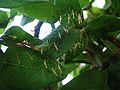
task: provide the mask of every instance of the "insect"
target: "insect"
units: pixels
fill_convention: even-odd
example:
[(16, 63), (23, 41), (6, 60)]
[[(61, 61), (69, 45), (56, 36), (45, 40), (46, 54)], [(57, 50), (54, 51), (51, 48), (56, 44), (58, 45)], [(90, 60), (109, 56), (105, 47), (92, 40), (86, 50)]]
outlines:
[(74, 11), (72, 9), (72, 14), (74, 20), (75, 16)]
[(41, 48), (40, 51), (42, 55), (44, 50), (44, 49)]
[(81, 24), (81, 16), (82, 15), (78, 14), (78, 24)]
[(58, 69), (59, 69), (61, 74), (62, 74), (62, 70), (59, 64), (59, 61), (58, 63)]
[(69, 13), (67, 19), (68, 17), (68, 23), (69, 25), (70, 21), (71, 18)]
[(79, 42), (75, 44), (75, 49), (80, 48), (81, 44)]
[(55, 42), (54, 41), (54, 46), (57, 51), (58, 51), (58, 48)]
[(50, 45), (48, 41), (45, 41), (43, 44), (34, 46), (32, 47), (34, 50), (41, 51), (41, 54), (43, 54), (43, 51), (51, 47), (50, 46)]
[(65, 60), (65, 55), (66, 57), (65, 53), (61, 58), (64, 60)]
[(14, 35), (9, 35), (9, 38), (13, 39), (17, 39), (18, 38)]
[(62, 20), (62, 16), (60, 14), (60, 20), (59, 18), (60, 24)]
[(61, 34), (62, 33), (58, 32), (59, 37), (62, 38)]
[(48, 68), (47, 64), (45, 59), (44, 58), (44, 63), (46, 70)]
[(54, 69), (53, 67), (52, 70), (56, 77), (57, 76), (58, 78), (58, 75)]
[(64, 26), (63, 29), (63, 30), (68, 33), (69, 33), (69, 29), (68, 31)]

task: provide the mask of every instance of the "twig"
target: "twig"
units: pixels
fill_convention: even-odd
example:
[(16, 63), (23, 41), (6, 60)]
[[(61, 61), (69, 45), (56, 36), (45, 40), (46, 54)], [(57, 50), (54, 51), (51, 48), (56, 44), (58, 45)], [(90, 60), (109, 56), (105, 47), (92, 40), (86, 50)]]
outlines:
[(110, 38), (109, 39), (110, 43), (111, 42), (119, 48), (120, 48), (120, 42), (117, 38), (113, 37), (112, 37)]
[(40, 29), (43, 23), (44, 22), (39, 21), (37, 25), (35, 27), (34, 33), (35, 31), (34, 36), (38, 38), (39, 37)]
[(54, 31), (55, 27), (55, 26), (56, 25), (52, 24), (51, 23), (52, 31)]

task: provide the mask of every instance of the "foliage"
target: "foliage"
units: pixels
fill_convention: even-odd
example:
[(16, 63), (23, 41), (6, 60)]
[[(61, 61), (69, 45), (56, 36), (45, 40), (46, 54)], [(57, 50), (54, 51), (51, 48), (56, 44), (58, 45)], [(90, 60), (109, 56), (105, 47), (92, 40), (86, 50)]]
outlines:
[[(120, 10), (119, 12), (120, 0), (106, 0), (105, 6), (101, 9), (97, 7), (93, 7), (92, 4), (95, 0), (0, 0), (0, 8), (6, 8), (10, 9), (10, 12), (0, 11), (0, 33), (2, 36), (0, 37), (0, 90), (120, 90), (120, 75), (119, 77), (120, 69), (120, 43), (119, 39), (120, 31)], [(35, 36), (33, 36), (24, 31), (21, 27), (17, 26), (13, 26), (9, 28), (10, 23), (14, 18), (14, 17), (19, 15), (23, 15), (21, 23), (22, 27), (23, 26), (32, 21), (36, 19), (43, 23), (45, 22), (50, 23), (53, 29), (51, 33), (43, 39), (41, 40)], [(69, 74), (73, 74), (74, 79), (65, 85), (61, 85), (61, 81)], [(5, 52), (2, 51), (1, 46), (2, 44), (8, 47)], [(55, 29), (54, 25), (58, 20), (61, 24)], [(87, 19), (84, 15), (83, 11), (87, 11)], [(81, 63), (85, 63), (85, 67), (81, 67)]]

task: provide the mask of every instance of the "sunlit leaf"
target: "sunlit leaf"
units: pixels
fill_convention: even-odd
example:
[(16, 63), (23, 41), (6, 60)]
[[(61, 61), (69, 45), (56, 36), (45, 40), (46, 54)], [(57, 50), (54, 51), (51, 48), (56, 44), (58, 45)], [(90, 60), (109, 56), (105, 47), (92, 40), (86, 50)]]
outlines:
[(60, 14), (59, 16), (59, 9), (57, 8), (52, 4), (47, 1), (49, 0), (36, 0), (32, 1), (30, 0), (26, 0), (18, 1), (20, 0), (15, 0), (11, 2), (11, 0), (4, 0), (4, 2), (2, 1), (0, 1), (0, 7), (3, 8), (13, 8), (17, 9), (17, 12), (18, 10), (21, 14), (32, 17), (33, 18), (39, 19), (39, 20), (47, 22), (52, 23), (56, 22), (59, 18)]
[(50, 1), (48, 0), (3, 0), (5, 1), (1, 0), (0, 1), (0, 7), (3, 8), (13, 8), (21, 6), (26, 4), (27, 3), (31, 3), (37, 1), (39, 2), (44, 1)]
[(4, 29), (0, 28), (0, 33), (1, 35), (4, 31)]
[(6, 12), (2, 11), (0, 11), (0, 28), (5, 28), (7, 26), (8, 22), (8, 17)]
[(104, 14), (104, 11), (101, 9), (97, 7), (93, 7), (91, 8), (90, 9), (91, 13), (92, 11), (92, 15), (96, 16)]
[(56, 22), (59, 18), (60, 14), (59, 16), (59, 9), (55, 6), (52, 4), (48, 2), (44, 2), (40, 1), (42, 2), (35, 2), (24, 5), (20, 7), (16, 8), (21, 14), (32, 17), (33, 18), (39, 19), (41, 21), (52, 23)]
[(78, 0), (81, 8), (83, 8), (87, 5), (88, 5), (90, 0)]

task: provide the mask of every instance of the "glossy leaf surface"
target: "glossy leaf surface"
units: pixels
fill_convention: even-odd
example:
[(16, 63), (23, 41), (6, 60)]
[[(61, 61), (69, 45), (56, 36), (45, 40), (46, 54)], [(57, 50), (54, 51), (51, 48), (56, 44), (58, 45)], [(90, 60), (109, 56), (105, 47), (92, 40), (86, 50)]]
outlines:
[(0, 0), (0, 7), (3, 8), (14, 8), (24, 5), (28, 3), (31, 3), (35, 1), (40, 1), (38, 2), (45, 1), (49, 1), (47, 0), (4, 0), (4, 3), (3, 0)]
[(48, 2), (44, 2), (43, 1), (39, 2), (36, 2), (30, 3), (20, 7), (16, 8), (21, 14), (32, 17), (33, 18), (40, 19), (38, 20), (51, 23), (55, 23), (59, 18), (60, 14), (59, 13), (59, 9), (55, 6), (52, 4)]
[(7, 26), (8, 22), (8, 17), (6, 12), (2, 11), (0, 11), (0, 28), (5, 28)]

